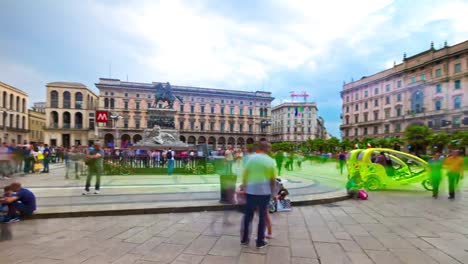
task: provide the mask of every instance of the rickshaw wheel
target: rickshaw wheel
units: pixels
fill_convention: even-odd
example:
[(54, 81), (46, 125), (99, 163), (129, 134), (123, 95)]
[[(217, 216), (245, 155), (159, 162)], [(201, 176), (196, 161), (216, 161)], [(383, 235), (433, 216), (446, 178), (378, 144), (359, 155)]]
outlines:
[(433, 189), (432, 183), (430, 179), (426, 179), (420, 183), (422, 184), (422, 185), (426, 190), (430, 191), (434, 190)]
[(376, 177), (371, 177), (365, 182), (365, 186), (367, 190), (372, 191), (378, 190), (381, 186), (380, 180)]

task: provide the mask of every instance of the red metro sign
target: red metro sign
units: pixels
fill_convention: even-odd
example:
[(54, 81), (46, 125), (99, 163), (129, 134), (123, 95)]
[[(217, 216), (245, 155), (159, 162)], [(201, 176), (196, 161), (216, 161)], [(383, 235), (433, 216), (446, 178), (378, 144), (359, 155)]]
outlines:
[(96, 111), (96, 121), (99, 123), (107, 123), (109, 116), (108, 112), (106, 111)]

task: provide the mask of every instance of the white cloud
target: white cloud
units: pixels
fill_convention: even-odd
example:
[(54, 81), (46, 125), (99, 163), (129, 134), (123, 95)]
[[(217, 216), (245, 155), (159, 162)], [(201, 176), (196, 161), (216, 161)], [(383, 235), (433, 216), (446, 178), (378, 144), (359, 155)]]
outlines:
[(44, 101), (45, 99), (45, 95), (44, 88), (47, 81), (42, 74), (30, 67), (25, 65), (13, 62), (5, 61), (0, 60), (0, 68), (2, 69), (0, 72), (0, 81), (19, 89), (25, 92), (29, 95), (29, 100), (28, 104), (31, 105), (35, 102)]
[[(227, 88), (243, 89), (243, 86), (254, 83), (259, 83), (270, 78), (273, 72), (297, 69), (304, 66), (310, 72), (317, 71), (317, 59), (333, 49), (330, 44), (337, 39), (355, 32), (368, 15), (389, 4), (389, 0), (350, 3), (333, 1), (322, 2), (318, 5), (309, 1), (279, 1), (272, 3), (287, 11), (292, 21), (280, 25), (269, 23), (238, 21), (234, 18), (220, 15), (202, 5), (203, 1), (194, 3), (174, 0), (176, 1), (146, 2), (139, 6), (131, 5), (118, 7), (98, 5), (96, 14), (106, 13), (105, 22), (115, 24), (114, 28), (120, 28), (131, 37), (145, 40), (149, 50), (136, 51), (137, 61), (148, 68), (152, 75), (162, 80), (172, 80), (178, 83), (196, 85), (224, 82)], [(335, 8), (340, 5), (344, 8)]]

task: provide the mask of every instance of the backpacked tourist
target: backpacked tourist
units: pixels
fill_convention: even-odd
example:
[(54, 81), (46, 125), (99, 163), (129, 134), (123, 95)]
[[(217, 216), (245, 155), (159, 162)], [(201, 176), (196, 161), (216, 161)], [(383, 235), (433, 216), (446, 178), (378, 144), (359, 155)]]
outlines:
[(85, 189), (82, 194), (86, 195), (90, 193), (90, 188), (92, 176), (95, 175), (96, 177), (95, 190), (94, 194), (99, 194), (100, 188), (100, 180), (103, 168), (103, 161), (104, 153), (101, 149), (99, 144), (94, 144), (94, 146), (89, 149), (90, 152), (86, 159), (85, 163), (88, 165), (88, 175), (86, 181)]
[[(175, 152), (170, 148), (169, 148), (166, 153), (166, 158), (168, 162), (168, 166), (167, 171), (168, 175), (172, 175), (174, 169), (175, 157)], [(177, 178), (174, 179), (177, 181)]]
[(22, 187), (20, 183), (15, 182), (10, 185), (10, 189), (14, 194), (8, 197), (1, 198), (0, 202), (8, 205), (8, 213), (7, 217), (4, 217), (3, 222), (18, 222), (20, 217), (28, 216), (33, 214), (36, 209), (36, 200), (35, 196), (31, 191), (27, 189)]
[(260, 141), (258, 148), (257, 153), (250, 155), (244, 169), (242, 183), (245, 186), (246, 200), (245, 212), (242, 224), (241, 245), (249, 245), (249, 229), (256, 209), (258, 209), (259, 217), (258, 229), (256, 244), (256, 248), (263, 248), (268, 244), (265, 240), (265, 224), (267, 207), (271, 196), (275, 194), (276, 163), (267, 153), (271, 150), (271, 145), (266, 141)]
[(460, 157), (460, 151), (458, 150), (453, 150), (450, 156), (446, 158), (444, 162), (443, 161), (443, 166), (447, 169), (447, 173), (449, 186), (449, 199), (454, 201), (455, 197), (455, 191), (456, 187), (458, 184), (460, 179), (463, 179), (464, 161), (462, 157)]

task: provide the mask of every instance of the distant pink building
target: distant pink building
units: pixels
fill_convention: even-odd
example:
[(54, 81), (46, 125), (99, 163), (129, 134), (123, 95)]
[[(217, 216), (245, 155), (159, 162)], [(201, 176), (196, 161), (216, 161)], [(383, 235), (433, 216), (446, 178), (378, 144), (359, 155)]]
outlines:
[(445, 46), (438, 50), (434, 48), (432, 42), (430, 49), (408, 58), (404, 55), (403, 62), (383, 71), (350, 83), (344, 84), (341, 96), (343, 101), (341, 130), (343, 138), (352, 139), (361, 139), (365, 137), (377, 137), (402, 136), (406, 127), (415, 124), (428, 126), (435, 131), (455, 132), (468, 129), (468, 124), (462, 124), (468, 120), (468, 41), (463, 42), (452, 46)]

